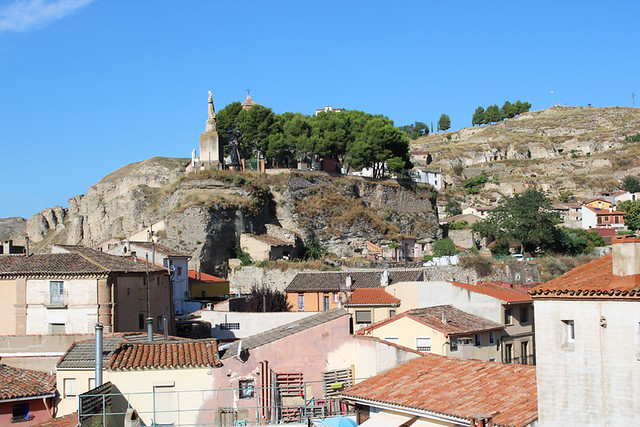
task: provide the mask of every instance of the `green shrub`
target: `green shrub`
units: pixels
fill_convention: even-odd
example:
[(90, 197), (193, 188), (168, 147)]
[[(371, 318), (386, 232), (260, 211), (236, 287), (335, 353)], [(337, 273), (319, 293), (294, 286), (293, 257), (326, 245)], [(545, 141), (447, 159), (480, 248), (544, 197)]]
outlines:
[(445, 256), (454, 255), (459, 252), (457, 249), (453, 240), (449, 238), (438, 240), (433, 243), (433, 252), (435, 256)]
[(463, 183), (463, 185), (467, 194), (478, 194), (480, 190), (488, 180), (488, 177), (484, 171), (482, 173), (466, 180)]

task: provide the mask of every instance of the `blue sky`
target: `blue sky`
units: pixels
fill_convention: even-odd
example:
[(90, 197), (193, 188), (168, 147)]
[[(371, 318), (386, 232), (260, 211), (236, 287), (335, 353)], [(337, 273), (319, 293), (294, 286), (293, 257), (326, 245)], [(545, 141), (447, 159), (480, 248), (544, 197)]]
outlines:
[(0, 0), (0, 142), (2, 149), (3, 190), (0, 217), (29, 216), (46, 207), (68, 206), (67, 198), (84, 193), (103, 176), (124, 165), (156, 156), (189, 157), (205, 127), (207, 91), (212, 90), (217, 111), (232, 101), (243, 101), (249, 87), (254, 100), (278, 113), (289, 111), (311, 114), (325, 105), (385, 114), (399, 125), (420, 121), (434, 124), (443, 112), (451, 117), (453, 129), (469, 126), (475, 107), (520, 100), (531, 102), (535, 110), (554, 104), (631, 107), (631, 92), (640, 95), (637, 23), (640, 5), (634, 1), (524, 2), (331, 1), (313, 2), (285, 1), (45, 0)]

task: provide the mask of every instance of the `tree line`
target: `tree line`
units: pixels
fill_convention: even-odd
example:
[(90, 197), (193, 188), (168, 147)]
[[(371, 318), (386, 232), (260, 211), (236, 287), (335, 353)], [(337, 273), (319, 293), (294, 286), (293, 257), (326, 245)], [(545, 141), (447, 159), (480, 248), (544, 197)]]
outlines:
[(359, 169), (372, 167), (374, 176), (378, 178), (384, 176), (385, 168), (392, 173), (399, 173), (413, 168), (409, 158), (409, 139), (406, 133), (395, 127), (393, 121), (383, 115), (374, 115), (357, 110), (329, 111), (312, 116), (288, 112), (276, 114), (269, 108), (257, 105), (245, 111), (240, 102), (233, 102), (217, 113), (217, 126), (220, 142), (223, 146), (227, 155), (236, 150), (241, 158), (262, 157), (272, 166), (292, 167), (298, 161), (326, 158), (330, 158), (349, 168)]
[(512, 104), (507, 100), (501, 108), (495, 104), (487, 107), (486, 110), (481, 106), (477, 107), (472, 117), (472, 126), (496, 123), (508, 118), (512, 118), (530, 110), (531, 106), (530, 102), (523, 102), (519, 100)]

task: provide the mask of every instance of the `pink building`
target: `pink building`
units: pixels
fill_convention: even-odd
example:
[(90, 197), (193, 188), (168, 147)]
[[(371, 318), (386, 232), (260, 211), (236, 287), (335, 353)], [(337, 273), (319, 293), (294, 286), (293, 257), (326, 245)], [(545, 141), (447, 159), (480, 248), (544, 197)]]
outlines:
[(44, 372), (11, 367), (0, 363), (0, 425), (8, 425), (19, 422), (21, 426), (33, 426), (53, 418), (55, 411), (54, 403), (56, 396), (55, 376)]

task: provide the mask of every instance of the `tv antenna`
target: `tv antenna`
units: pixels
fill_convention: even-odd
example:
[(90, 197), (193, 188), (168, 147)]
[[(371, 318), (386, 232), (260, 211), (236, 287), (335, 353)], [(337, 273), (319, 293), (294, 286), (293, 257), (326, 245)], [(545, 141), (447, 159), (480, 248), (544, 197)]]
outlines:
[(632, 92), (631, 96), (632, 98), (632, 107), (635, 108), (635, 93)]

